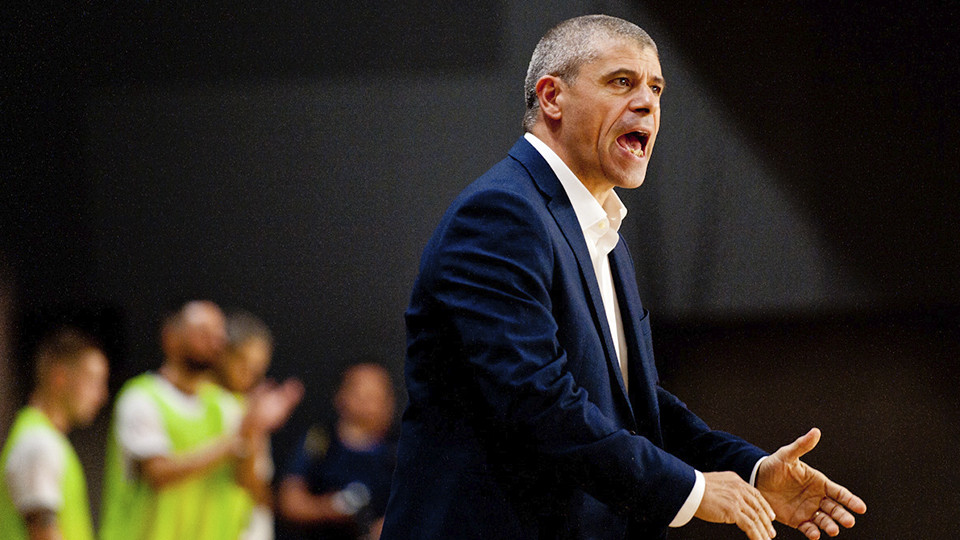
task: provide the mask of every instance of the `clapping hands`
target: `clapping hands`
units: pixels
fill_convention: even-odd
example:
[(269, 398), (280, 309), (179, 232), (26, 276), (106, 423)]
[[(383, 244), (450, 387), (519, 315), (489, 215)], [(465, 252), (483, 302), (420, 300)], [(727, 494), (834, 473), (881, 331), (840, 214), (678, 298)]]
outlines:
[(248, 409), (242, 424), (244, 429), (257, 433), (272, 433), (281, 427), (286, 421), (296, 406), (301, 400), (304, 394), (304, 388), (298, 379), (291, 378), (279, 384), (271, 380), (263, 382), (254, 389), (249, 396)]

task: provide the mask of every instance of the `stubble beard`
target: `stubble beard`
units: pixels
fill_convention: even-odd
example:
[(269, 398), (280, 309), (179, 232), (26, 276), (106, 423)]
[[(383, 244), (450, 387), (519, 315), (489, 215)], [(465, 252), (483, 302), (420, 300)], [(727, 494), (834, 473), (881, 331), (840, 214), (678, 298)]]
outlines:
[(211, 363), (192, 356), (186, 356), (183, 360), (183, 365), (186, 371), (194, 375), (200, 375), (212, 369), (212, 365)]

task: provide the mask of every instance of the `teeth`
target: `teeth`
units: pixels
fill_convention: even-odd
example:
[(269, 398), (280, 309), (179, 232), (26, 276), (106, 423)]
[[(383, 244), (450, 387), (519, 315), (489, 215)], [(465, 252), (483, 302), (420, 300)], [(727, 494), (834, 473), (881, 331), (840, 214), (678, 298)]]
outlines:
[(644, 157), (644, 150), (641, 148), (637, 148), (635, 149), (629, 149), (629, 151), (638, 157)]

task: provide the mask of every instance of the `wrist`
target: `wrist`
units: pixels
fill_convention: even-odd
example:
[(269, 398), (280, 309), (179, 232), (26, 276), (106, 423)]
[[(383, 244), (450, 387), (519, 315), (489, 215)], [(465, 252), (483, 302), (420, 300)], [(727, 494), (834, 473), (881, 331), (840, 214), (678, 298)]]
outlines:
[(765, 456), (757, 460), (756, 464), (753, 465), (753, 470), (750, 474), (750, 485), (760, 490), (760, 478), (763, 470), (765, 470), (763, 465), (767, 460), (770, 456)]

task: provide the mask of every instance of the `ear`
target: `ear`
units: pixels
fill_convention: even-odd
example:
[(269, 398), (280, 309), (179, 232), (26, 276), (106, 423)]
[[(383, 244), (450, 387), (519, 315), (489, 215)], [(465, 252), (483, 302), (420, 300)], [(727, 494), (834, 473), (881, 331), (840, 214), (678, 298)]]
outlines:
[(540, 109), (544, 119), (548, 119), (556, 121), (560, 119), (562, 115), (562, 82), (558, 77), (551, 75), (545, 75), (537, 81), (536, 88)]

